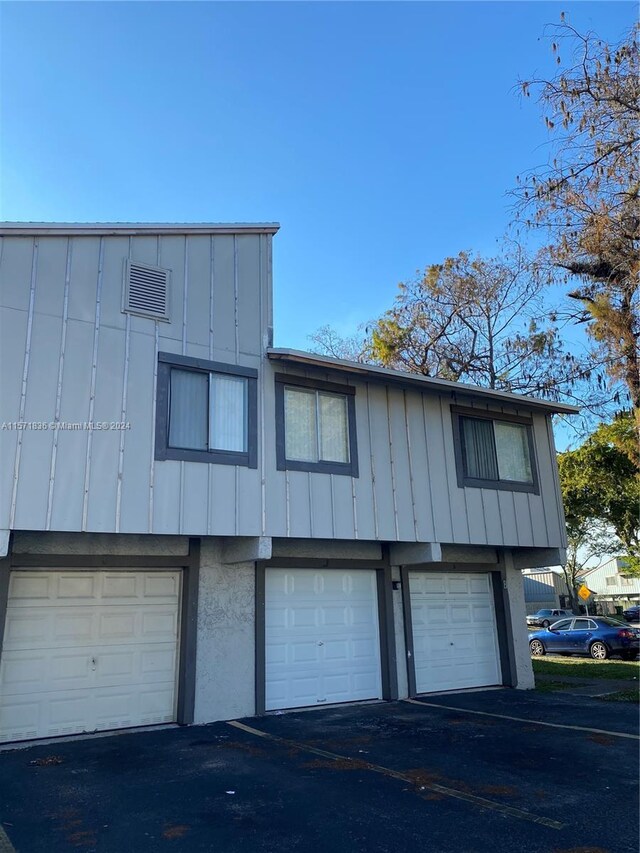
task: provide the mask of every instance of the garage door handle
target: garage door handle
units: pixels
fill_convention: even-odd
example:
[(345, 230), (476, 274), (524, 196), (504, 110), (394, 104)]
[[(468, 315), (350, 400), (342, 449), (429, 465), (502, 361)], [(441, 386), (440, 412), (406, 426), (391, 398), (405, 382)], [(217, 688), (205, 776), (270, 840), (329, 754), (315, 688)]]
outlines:
[(97, 666), (97, 660), (94, 656), (91, 660), (91, 667), (93, 671), (95, 671)]
[(318, 646), (323, 646), (324, 644), (324, 642), (322, 641), (318, 641)]

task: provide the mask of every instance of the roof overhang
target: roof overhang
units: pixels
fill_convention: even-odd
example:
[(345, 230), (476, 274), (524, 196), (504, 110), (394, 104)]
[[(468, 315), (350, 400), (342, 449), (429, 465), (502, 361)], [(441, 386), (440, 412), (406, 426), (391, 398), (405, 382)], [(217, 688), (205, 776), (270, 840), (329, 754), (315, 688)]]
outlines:
[(482, 399), (496, 403), (552, 413), (574, 414), (580, 412), (577, 407), (569, 405), (452, 381), (403, 372), (377, 366), (328, 357), (302, 351), (282, 348), (269, 348), (267, 352), (269, 359), (298, 365), (302, 367), (343, 372), (367, 381), (375, 381), (387, 384), (391, 383), (418, 390), (428, 390), (451, 393)]
[(275, 234), (279, 229), (279, 223), (166, 223), (60, 223), (34, 222), (1, 222), (0, 227), (0, 235), (35, 236), (102, 236), (115, 235), (124, 236), (147, 235), (179, 235), (252, 234)]

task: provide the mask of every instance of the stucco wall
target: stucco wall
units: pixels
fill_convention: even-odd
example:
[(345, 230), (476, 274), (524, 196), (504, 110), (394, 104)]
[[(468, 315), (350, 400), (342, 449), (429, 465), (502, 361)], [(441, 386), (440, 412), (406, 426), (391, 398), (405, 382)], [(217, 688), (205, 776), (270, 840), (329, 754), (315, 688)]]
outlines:
[[(393, 614), (394, 624), (391, 628), (395, 634), (395, 641), (397, 668), (397, 678), (398, 698), (403, 699), (408, 697), (408, 682), (406, 648), (404, 629), (404, 622), (402, 592), (400, 587), (393, 591)], [(393, 566), (392, 569), (392, 581), (400, 581), (400, 567)]]
[(199, 592), (196, 668), (196, 693), (194, 723), (204, 723), (255, 714), (255, 563), (224, 565), (220, 562), (220, 542), (205, 539), (202, 543)]
[(511, 627), (513, 642), (514, 661), (516, 670), (516, 688), (521, 689), (533, 689), (535, 685), (528, 641), (528, 632), (526, 624), (526, 609), (524, 597), (524, 587), (522, 571), (514, 568), (511, 552), (507, 551), (504, 556), (504, 576), (507, 586), (507, 594), (505, 603), (508, 609), (506, 621), (511, 622)]

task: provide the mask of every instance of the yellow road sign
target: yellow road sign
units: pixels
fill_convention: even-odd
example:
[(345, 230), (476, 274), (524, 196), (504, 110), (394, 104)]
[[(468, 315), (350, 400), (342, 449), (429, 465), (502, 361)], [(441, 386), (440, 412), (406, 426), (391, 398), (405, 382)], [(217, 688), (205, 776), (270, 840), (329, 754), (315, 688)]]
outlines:
[(584, 584), (578, 589), (578, 594), (580, 598), (586, 601), (591, 595), (591, 593), (587, 586)]

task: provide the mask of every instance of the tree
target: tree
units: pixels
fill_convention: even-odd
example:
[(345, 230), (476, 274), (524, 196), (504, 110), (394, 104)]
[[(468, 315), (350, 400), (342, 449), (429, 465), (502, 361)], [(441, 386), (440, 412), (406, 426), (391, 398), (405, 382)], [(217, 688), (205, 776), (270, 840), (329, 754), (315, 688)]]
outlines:
[(558, 454), (559, 473), (567, 526), (568, 546), (567, 564), (564, 569), (570, 591), (575, 594), (576, 577), (590, 558), (607, 554), (615, 554), (625, 557), (629, 565), (628, 573), (640, 577), (640, 532), (639, 528), (640, 488), (640, 477), (626, 450), (626, 441), (635, 434), (631, 415), (618, 416), (611, 424), (601, 424), (579, 448)]
[(400, 284), (394, 307), (385, 313), (374, 325), (371, 332), (370, 352), (374, 360), (387, 367), (514, 392), (536, 394), (556, 399), (575, 379), (573, 361), (564, 351), (558, 327), (550, 322), (542, 298), (546, 286), (517, 245), (498, 257), (484, 258), (462, 252), (440, 264), (431, 265), (412, 282)]
[[(640, 268), (640, 208), (639, 204), (640, 92), (638, 26), (619, 45), (607, 45), (593, 33), (581, 34), (563, 19), (551, 32), (552, 48), (559, 70), (554, 79), (532, 79), (521, 83), (521, 90), (526, 98), (536, 91), (551, 139), (548, 162), (519, 178), (517, 210), (521, 221), (533, 228), (544, 229), (548, 235), (547, 258), (569, 286), (568, 296), (574, 307), (568, 312), (574, 322), (584, 325), (592, 343), (585, 369), (591, 373), (590, 363), (602, 363), (608, 384), (625, 389), (640, 436), (640, 307), (638, 287)], [(568, 65), (562, 61), (566, 51), (572, 57)], [(618, 408), (624, 405), (616, 389)], [(594, 378), (604, 378), (596, 370)]]

